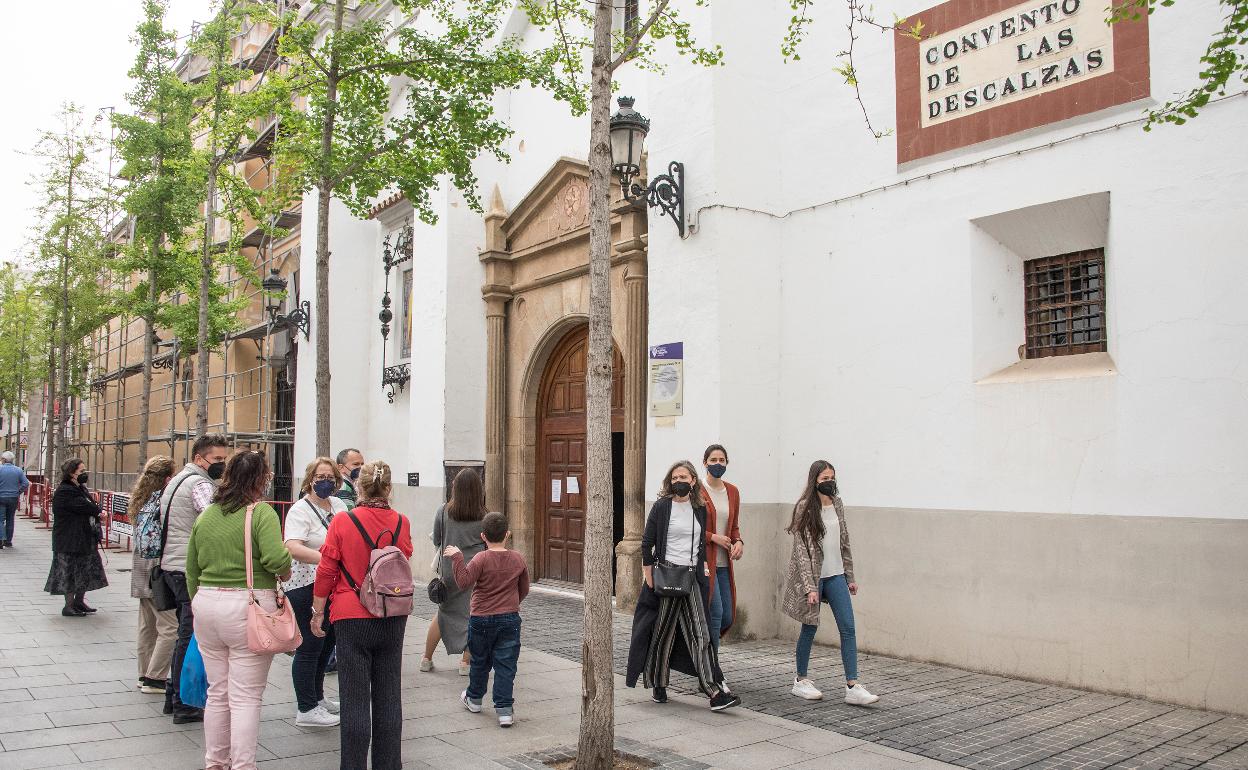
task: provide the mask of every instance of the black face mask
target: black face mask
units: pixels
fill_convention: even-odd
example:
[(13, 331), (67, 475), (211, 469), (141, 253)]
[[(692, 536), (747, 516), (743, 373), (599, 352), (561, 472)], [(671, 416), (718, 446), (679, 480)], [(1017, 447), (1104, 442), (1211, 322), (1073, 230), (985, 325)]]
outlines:
[(85, 486), (88, 482), (88, 472), (84, 472), (79, 475), (77, 480), (80, 485)]
[(692, 485), (690, 483), (682, 481), (674, 482), (670, 485), (670, 490), (673, 496), (678, 497), (684, 497), (689, 495), (692, 489)]
[(838, 489), (835, 479), (821, 482), (816, 486), (817, 491), (829, 497), (833, 497), (837, 495)]
[(226, 463), (222, 460), (221, 462), (213, 463), (205, 470), (211, 480), (220, 480), (224, 475)]

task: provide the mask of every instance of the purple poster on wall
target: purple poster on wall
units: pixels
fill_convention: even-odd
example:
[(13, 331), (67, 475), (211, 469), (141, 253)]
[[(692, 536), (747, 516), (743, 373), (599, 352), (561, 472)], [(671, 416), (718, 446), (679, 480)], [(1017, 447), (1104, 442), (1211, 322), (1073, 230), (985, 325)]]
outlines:
[(683, 342), (675, 342), (659, 345), (651, 346), (649, 356), (652, 360), (683, 360)]

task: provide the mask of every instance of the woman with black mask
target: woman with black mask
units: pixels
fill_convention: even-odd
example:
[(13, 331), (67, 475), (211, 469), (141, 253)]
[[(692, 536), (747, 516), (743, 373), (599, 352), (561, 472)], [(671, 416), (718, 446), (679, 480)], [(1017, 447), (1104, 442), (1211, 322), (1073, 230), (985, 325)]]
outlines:
[(819, 700), (824, 696), (807, 676), (811, 648), (818, 627), (821, 602), (826, 601), (831, 606), (840, 636), (842, 661), (846, 679), (845, 702), (851, 705), (868, 705), (880, 699), (858, 684), (856, 637), (851, 597), (857, 593), (858, 586), (854, 580), (853, 564), (845, 515), (838, 491), (835, 468), (828, 461), (818, 460), (811, 465), (805, 490), (795, 506), (788, 532), (793, 535), (794, 542), (785, 582), (783, 606), (784, 612), (803, 624), (796, 648), (796, 675), (791, 693), (806, 700)]
[(91, 497), (87, 487), (88, 475), (85, 463), (77, 458), (71, 458), (61, 465), (61, 480), (52, 499), (53, 516), (52, 543), (54, 558), (44, 590), (54, 595), (64, 595), (62, 614), (67, 617), (80, 617), (97, 611), (85, 604), (85, 593), (108, 586), (103, 563), (97, 547), (101, 538), (100, 507)]
[(626, 682), (632, 688), (641, 676), (646, 687), (653, 688), (652, 700), (658, 704), (667, 702), (666, 689), (672, 668), (698, 678), (700, 690), (709, 696), (712, 711), (721, 711), (741, 704), (740, 698), (727, 691), (707, 624), (709, 585), (707, 574), (706, 543), (707, 511), (703, 502), (703, 492), (694, 466), (686, 460), (673, 465), (664, 479), (658, 498), (648, 516), (641, 544), (644, 580), (634, 614)]

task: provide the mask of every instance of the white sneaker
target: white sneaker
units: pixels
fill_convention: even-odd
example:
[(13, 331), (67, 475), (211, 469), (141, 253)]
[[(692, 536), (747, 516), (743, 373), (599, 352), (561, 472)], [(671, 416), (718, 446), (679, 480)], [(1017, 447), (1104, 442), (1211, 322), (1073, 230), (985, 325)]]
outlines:
[(296, 722), (296, 726), (309, 727), (332, 727), (340, 724), (340, 717), (327, 711), (324, 707), (319, 705), (308, 712), (301, 712), (297, 715)]
[(460, 700), (470, 713), (481, 713), (481, 705), (472, 703), (469, 699), (466, 690), (461, 692)]
[(514, 722), (512, 714), (500, 714), (498, 717), (499, 726), (503, 728), (507, 728), (512, 726)]
[(879, 696), (873, 695), (860, 684), (858, 684), (852, 688), (846, 687), (845, 692), (845, 700), (846, 704), (863, 706), (871, 704), (879, 700)]
[(795, 678), (791, 693), (796, 696), (808, 700), (821, 700), (823, 697), (822, 691), (818, 690), (811, 680), (807, 678), (799, 679)]
[(419, 666), (419, 670), (422, 672), (429, 672), (435, 668), (431, 659), (421, 659)]
[(340, 702), (327, 698), (320, 700), (318, 705), (331, 714), (336, 715), (340, 714)]

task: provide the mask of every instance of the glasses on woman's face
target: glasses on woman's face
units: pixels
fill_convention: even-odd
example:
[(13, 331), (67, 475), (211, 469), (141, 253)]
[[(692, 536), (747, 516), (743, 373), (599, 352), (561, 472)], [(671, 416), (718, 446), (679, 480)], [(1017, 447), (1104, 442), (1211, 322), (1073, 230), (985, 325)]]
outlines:
[(320, 481), (334, 481), (335, 477), (331, 474), (318, 474), (313, 477), (313, 481), (319, 482)]

